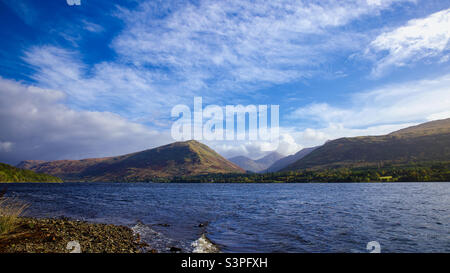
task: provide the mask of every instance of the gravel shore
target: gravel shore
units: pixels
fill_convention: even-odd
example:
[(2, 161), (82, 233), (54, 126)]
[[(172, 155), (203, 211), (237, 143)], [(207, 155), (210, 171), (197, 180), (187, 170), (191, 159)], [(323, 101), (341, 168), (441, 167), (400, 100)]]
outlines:
[[(91, 223), (66, 219), (50, 219), (18, 218), (17, 228), (11, 232), (0, 236), (0, 253), (68, 253), (77, 249), (76, 245), (79, 244), (79, 250), (83, 253), (140, 253), (143, 249), (149, 247), (144, 243), (140, 242), (140, 239), (129, 227), (104, 224)], [(69, 246), (74, 244), (74, 248)]]

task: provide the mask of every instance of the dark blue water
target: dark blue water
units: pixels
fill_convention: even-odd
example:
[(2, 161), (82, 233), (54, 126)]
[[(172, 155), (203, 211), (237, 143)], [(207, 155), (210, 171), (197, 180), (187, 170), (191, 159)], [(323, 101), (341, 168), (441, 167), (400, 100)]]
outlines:
[[(450, 252), (450, 183), (342, 184), (174, 184), (130, 183), (65, 183), (61, 184), (5, 184), (0, 186), (8, 186), (8, 195), (14, 195), (32, 204), (26, 214), (37, 217), (54, 217), (63, 216), (83, 220), (126, 225), (132, 227), (143, 236), (145, 240), (160, 251), (167, 251), (170, 246), (177, 246), (186, 251), (193, 251), (192, 243), (204, 233), (224, 252), (367, 252), (366, 246), (369, 241), (380, 242), (382, 252)], [(198, 226), (202, 223), (208, 223), (203, 227)]]

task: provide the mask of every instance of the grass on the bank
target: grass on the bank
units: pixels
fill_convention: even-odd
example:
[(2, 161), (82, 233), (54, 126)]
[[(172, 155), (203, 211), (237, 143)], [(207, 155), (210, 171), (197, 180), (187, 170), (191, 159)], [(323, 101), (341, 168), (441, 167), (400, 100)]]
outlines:
[(14, 230), (17, 226), (18, 218), (24, 211), (28, 206), (27, 204), (20, 201), (14, 198), (0, 196), (0, 235), (9, 233)]

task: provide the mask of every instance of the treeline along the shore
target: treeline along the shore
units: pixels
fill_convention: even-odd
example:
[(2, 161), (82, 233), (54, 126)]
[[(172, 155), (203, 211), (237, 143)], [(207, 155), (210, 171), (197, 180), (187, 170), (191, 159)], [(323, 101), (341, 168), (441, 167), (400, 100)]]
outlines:
[(36, 173), (32, 171), (18, 168), (8, 165), (9, 164), (0, 163), (0, 183), (7, 182), (63, 182), (63, 180), (54, 176), (42, 173)]
[(309, 170), (269, 173), (255, 174), (257, 173), (235, 174), (212, 174), (192, 176), (181, 176), (170, 178), (155, 178), (152, 182), (193, 183), (281, 183), (336, 182), (443, 182), (450, 181), (450, 163), (438, 163), (425, 166), (410, 166), (404, 167), (400, 166), (361, 168), (345, 168), (318, 170)]

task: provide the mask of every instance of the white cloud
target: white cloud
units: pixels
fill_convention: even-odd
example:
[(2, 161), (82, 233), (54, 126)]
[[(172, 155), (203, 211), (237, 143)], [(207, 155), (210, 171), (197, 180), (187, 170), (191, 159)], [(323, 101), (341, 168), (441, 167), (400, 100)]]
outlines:
[(405, 128), (410, 126), (417, 125), (417, 122), (413, 123), (404, 122), (406, 123), (379, 125), (369, 126), (361, 128), (356, 128), (348, 127), (341, 123), (329, 123), (317, 129), (307, 128), (302, 131), (296, 130), (295, 132), (291, 133), (297, 143), (304, 147), (311, 147), (321, 145), (327, 142), (327, 141), (337, 139), (343, 137), (352, 137), (374, 135), (381, 135), (390, 133), (397, 130)]
[(343, 109), (330, 106), (326, 103), (314, 103), (304, 107), (296, 109), (291, 115), (290, 113), (290, 118), (310, 118), (310, 119), (322, 122), (333, 122), (337, 120), (343, 121), (349, 118), (353, 113), (347, 109)]
[(32, 159), (52, 160), (57, 159), (75, 159), (93, 157), (117, 155), (140, 150), (171, 142), (169, 134), (155, 132), (140, 124), (131, 122), (115, 114), (108, 112), (84, 111), (76, 111), (66, 107), (63, 103), (65, 96), (61, 91), (49, 90), (25, 85), (17, 82), (0, 78), (0, 123), (2, 127), (0, 134), (0, 162), (15, 163), (21, 160)]
[(288, 133), (285, 133), (280, 135), (279, 143), (277, 148), (276, 151), (281, 154), (285, 155), (289, 155), (293, 154), (297, 152), (303, 148), (303, 146), (299, 145), (292, 136)]
[(226, 158), (229, 158), (237, 156), (245, 156), (254, 159), (260, 158), (269, 152), (274, 150), (272, 149), (267, 149), (267, 143), (256, 141), (240, 142), (238, 143), (234, 141), (223, 142), (219, 142), (213, 143), (209, 142), (205, 142), (205, 144), (211, 147), (220, 154)]
[(366, 52), (366, 55), (377, 54), (386, 54), (378, 62), (372, 73), (375, 76), (379, 76), (386, 72), (387, 69), (394, 66), (404, 66), (415, 62), (419, 60), (434, 57), (440, 57), (436, 60), (440, 62), (448, 60), (450, 44), (449, 45), (450, 35), (450, 9), (446, 9), (432, 14), (425, 18), (411, 20), (405, 25), (381, 34), (372, 41), (369, 48)]
[(428, 116), (427, 115), (427, 120), (431, 121), (432, 120), (436, 120), (449, 118), (450, 116), (450, 111), (444, 111), (440, 112), (434, 113)]
[(209, 141), (211, 142), (205, 141), (204, 144), (208, 145), (214, 149), (226, 158), (230, 158), (236, 156), (246, 156), (253, 159), (257, 159), (262, 157), (266, 155), (271, 152), (275, 151), (283, 155), (290, 155), (295, 153), (304, 147), (299, 145), (292, 136), (292, 135), (283, 128), (280, 128), (281, 132), (279, 137), (279, 141), (264, 141), (260, 140), (252, 141), (225, 141), (219, 142)]
[(370, 135), (378, 135), (387, 133), (422, 122), (438, 119), (450, 118), (450, 74), (431, 79), (427, 79), (386, 86), (370, 91), (354, 94), (348, 107), (337, 107), (324, 103), (311, 104), (296, 110), (288, 117), (295, 120), (312, 119), (317, 122), (318, 128), (307, 128), (297, 133), (292, 133), (299, 144), (306, 146), (320, 144), (329, 139), (347, 136)]
[(84, 29), (91, 32), (98, 33), (104, 31), (104, 28), (100, 25), (90, 22), (84, 19), (82, 20), (81, 21)]
[(324, 124), (331, 123), (345, 124), (348, 127), (365, 127), (384, 124), (404, 123), (429, 120), (427, 118), (437, 114), (444, 117), (450, 107), (450, 74), (432, 79), (427, 79), (414, 81), (398, 84), (389, 85), (369, 91), (354, 94), (351, 99), (351, 105), (348, 107), (333, 107), (326, 103), (318, 103), (297, 109), (289, 117), (300, 119), (311, 118)]
[(11, 142), (4, 142), (0, 141), (0, 151), (5, 152), (10, 152), (13, 146), (13, 143)]

